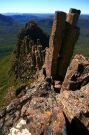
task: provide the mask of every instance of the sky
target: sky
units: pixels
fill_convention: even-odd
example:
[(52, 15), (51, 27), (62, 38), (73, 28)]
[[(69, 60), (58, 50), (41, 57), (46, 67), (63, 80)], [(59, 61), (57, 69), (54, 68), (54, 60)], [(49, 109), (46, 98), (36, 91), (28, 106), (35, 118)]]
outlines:
[(80, 9), (82, 14), (89, 14), (89, 0), (0, 0), (0, 13), (53, 13), (58, 10), (61, 11), (69, 12), (67, 11), (71, 8), (73, 8)]

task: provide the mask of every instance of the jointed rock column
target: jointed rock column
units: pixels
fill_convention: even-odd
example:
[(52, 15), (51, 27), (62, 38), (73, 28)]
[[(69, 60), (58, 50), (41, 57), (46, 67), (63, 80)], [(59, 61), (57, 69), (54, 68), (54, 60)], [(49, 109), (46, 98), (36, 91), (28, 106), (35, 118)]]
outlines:
[(62, 43), (62, 39), (64, 35), (65, 27), (66, 13), (62, 12), (56, 12), (54, 18), (53, 24), (52, 31), (50, 38), (49, 44), (49, 48), (46, 49), (45, 65), (46, 71), (47, 76), (50, 76), (55, 77), (57, 68), (57, 60), (59, 53), (59, 52), (61, 48)]
[(61, 79), (62, 82), (64, 78), (68, 67), (72, 56), (74, 47), (76, 42), (78, 39), (80, 31), (78, 27), (76, 25), (80, 14), (80, 10), (72, 9), (70, 9), (70, 11), (67, 16), (66, 13), (62, 12), (56, 12), (55, 15), (53, 23), (52, 32), (50, 38), (49, 44), (49, 48), (46, 49), (45, 64), (44, 63), (45, 67), (47, 76), (50, 77), (52, 76), (53, 79)]
[(80, 33), (80, 29), (76, 26), (80, 13), (80, 10), (71, 9), (67, 16), (66, 21), (66, 25), (65, 36), (64, 36), (60, 52), (59, 51), (60, 58), (58, 60), (58, 68), (57, 73), (60, 79), (60, 76), (63, 80), (64, 79), (66, 72), (70, 62), (71, 58), (73, 54), (74, 47), (78, 39)]

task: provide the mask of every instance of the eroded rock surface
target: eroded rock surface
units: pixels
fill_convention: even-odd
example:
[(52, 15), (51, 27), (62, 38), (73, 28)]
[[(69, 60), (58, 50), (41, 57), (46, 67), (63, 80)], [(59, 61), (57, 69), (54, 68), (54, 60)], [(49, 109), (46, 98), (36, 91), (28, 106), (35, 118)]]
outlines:
[(19, 34), (17, 43), (16, 48), (13, 54), (12, 64), (11, 67), (9, 75), (12, 76), (14, 75), (15, 79), (19, 79), (24, 80), (31, 78), (36, 72), (37, 71), (41, 69), (43, 65), (45, 57), (45, 47), (49, 46), (48, 45), (49, 40), (49, 36), (40, 28), (38, 26), (35, 22), (31, 21), (30, 22), (29, 21), (21, 31)]
[(50, 135), (58, 135), (56, 134), (62, 135), (60, 134), (66, 135), (65, 119), (64, 116), (62, 108), (60, 104), (57, 104), (56, 98), (56, 94), (50, 84), (49, 84), (45, 81), (44, 81), (40, 83), (34, 83), (36, 84), (32, 86), (33, 88), (27, 90), (26, 94), (20, 98), (19, 98), (15, 100), (3, 110), (0, 111), (0, 131), (1, 135), (16, 135), (21, 134), (21, 135), (26, 132), (27, 135), (31, 135), (29, 134), (35, 135), (39, 135), (43, 134)]
[(87, 84), (89, 81), (89, 60), (82, 55), (76, 55), (73, 59), (68, 69), (63, 83), (61, 91), (62, 89), (62, 91), (65, 90), (73, 90), (74, 91), (79, 89), (83, 86)]
[(68, 129), (72, 131), (69, 131), (73, 134), (71, 135), (79, 134), (84, 135), (84, 134), (88, 135), (89, 133), (89, 82), (87, 85), (82, 87), (80, 90), (72, 91), (66, 91), (66, 90), (61, 93), (57, 98), (58, 103), (60, 103), (60, 101), (63, 106), (63, 110), (66, 116), (66, 117), (70, 123), (70, 129)]
[[(61, 93), (57, 96), (57, 100), (59, 104), (61, 102), (62, 107), (63, 105), (63, 110), (68, 121), (69, 121), (70, 125), (70, 129), (71, 135), (79, 134), (84, 135), (84, 134), (88, 135), (89, 133), (89, 60), (82, 55), (76, 55), (72, 61), (68, 69), (63, 83), (61, 89)], [(74, 132), (71, 131), (74, 130)]]
[[(84, 80), (86, 82), (83, 86), (82, 83), (80, 89), (76, 89), (75, 91), (71, 89), (63, 88), (64, 83), (62, 84), (61, 85), (60, 81), (51, 82), (54, 81), (49, 79), (51, 78), (44, 78), (44, 77), (37, 80), (32, 84), (30, 89), (26, 89), (26, 93), (22, 96), (21, 96), (14, 100), (5, 108), (0, 110), (0, 131), (1, 135), (9, 135), (13, 134), (17, 135), (17, 132), (21, 135), (25, 133), (28, 135), (32, 134), (33, 135), (40, 135), (44, 134), (49, 135), (76, 135), (74, 134), (88, 135), (89, 133), (89, 99), (88, 101), (89, 95), (89, 82), (86, 77)], [(84, 73), (88, 74), (88, 66), (89, 62), (84, 56), (80, 55), (76, 55), (73, 60), (71, 64), (71, 68), (69, 67), (67, 74), (68, 75), (68, 71), (69, 72), (69, 76), (67, 78), (66, 86), (70, 84), (70, 79), (73, 72), (73, 76), (76, 75), (77, 70), (78, 68), (78, 64), (80, 64), (80, 61), (84, 66), (85, 64), (83, 72), (81, 72), (80, 77), (84, 75), (85, 77)], [(58, 94), (56, 90), (59, 86), (59, 84), (62, 90), (59, 94)], [(75, 83), (76, 85), (76, 79), (75, 81), (74, 79)], [(54, 88), (53, 84), (54, 85), (56, 86)]]

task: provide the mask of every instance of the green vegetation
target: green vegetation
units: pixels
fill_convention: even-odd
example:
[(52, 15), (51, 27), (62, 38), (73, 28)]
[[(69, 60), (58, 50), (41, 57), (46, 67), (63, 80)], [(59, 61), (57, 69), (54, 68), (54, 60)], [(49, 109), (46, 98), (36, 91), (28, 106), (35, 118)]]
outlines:
[(2, 97), (5, 97), (7, 91), (6, 90), (8, 86), (8, 73), (10, 65), (10, 55), (6, 56), (1, 59), (0, 60), (0, 105), (2, 105), (4, 101), (4, 98)]
[(17, 36), (20, 30), (23, 26), (18, 24), (16, 24), (8, 25), (4, 23), (4, 24), (0, 22), (0, 106), (4, 106), (2, 105), (6, 104), (7, 101), (5, 101), (5, 98), (7, 94), (8, 88), (8, 83), (9, 77), (8, 73), (10, 69), (11, 58), (11, 54), (13, 51), (15, 47), (17, 39)]
[(82, 24), (82, 26), (80, 25), (81, 26), (80, 29), (80, 36), (74, 50), (74, 54), (79, 54), (77, 53), (82, 54), (85, 56), (89, 58), (89, 26), (86, 27), (87, 23), (86, 24)]
[[(0, 107), (2, 107), (6, 105), (14, 98), (21, 92), (22, 92), (23, 88), (25, 88), (27, 86), (29, 87), (31, 83), (33, 80), (34, 79), (30, 80), (26, 81), (27, 80), (21, 81), (22, 80), (14, 81), (14, 76), (10, 78), (9, 77), (10, 68), (11, 64), (12, 55), (10, 54), (6, 55), (5, 53), (5, 56), (1, 57), (0, 60), (0, 66), (1, 64), (0, 71)], [(13, 97), (10, 97), (11, 96)]]

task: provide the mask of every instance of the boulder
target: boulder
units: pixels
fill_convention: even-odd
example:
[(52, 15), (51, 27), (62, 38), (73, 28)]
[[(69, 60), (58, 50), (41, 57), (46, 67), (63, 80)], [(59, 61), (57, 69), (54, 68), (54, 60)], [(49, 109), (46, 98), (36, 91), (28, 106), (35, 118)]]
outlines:
[(88, 135), (89, 133), (89, 82), (87, 85), (83, 86), (80, 90), (72, 91), (66, 91), (68, 90), (63, 91), (60, 95), (57, 96), (57, 102), (62, 104), (64, 113), (68, 122), (70, 123), (70, 129), (69, 129), (72, 133), (71, 135), (79, 134), (84, 135)]
[(71, 62), (71, 63), (67, 71), (64, 81), (62, 85), (61, 91), (66, 90), (72, 90), (74, 91), (80, 89), (80, 88), (88, 83), (89, 83), (89, 60), (82, 55), (76, 55)]

